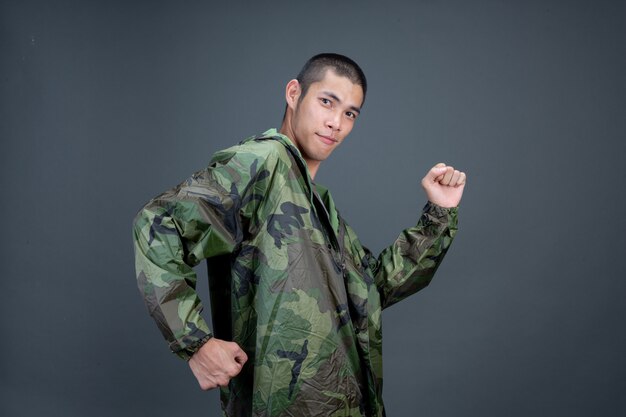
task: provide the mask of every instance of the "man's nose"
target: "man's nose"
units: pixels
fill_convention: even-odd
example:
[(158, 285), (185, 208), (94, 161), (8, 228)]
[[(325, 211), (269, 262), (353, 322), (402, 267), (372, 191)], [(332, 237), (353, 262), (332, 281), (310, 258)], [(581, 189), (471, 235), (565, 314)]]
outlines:
[(333, 130), (339, 131), (341, 128), (341, 112), (337, 111), (330, 113), (328, 120), (327, 121), (327, 127), (331, 128)]

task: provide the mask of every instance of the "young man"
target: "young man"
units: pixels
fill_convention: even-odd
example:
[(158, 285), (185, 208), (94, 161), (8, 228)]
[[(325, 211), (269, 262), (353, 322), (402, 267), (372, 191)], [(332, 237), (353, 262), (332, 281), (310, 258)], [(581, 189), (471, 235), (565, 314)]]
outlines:
[[(203, 390), (220, 386), (222, 407), (226, 416), (313, 416), (383, 416), (381, 310), (427, 286), (456, 233), (457, 208), (465, 185), (465, 174), (441, 163), (432, 168), (421, 182), (429, 200), (416, 226), (406, 230), (378, 258), (371, 255), (338, 213), (329, 191), (313, 182), (320, 165), (349, 134), (364, 102), (367, 85), (362, 71), (350, 58), (335, 54), (320, 54), (308, 60), (298, 77), (286, 84), (286, 112), (280, 131), (270, 130), (214, 155), (208, 168), (197, 173), (177, 187), (153, 199), (135, 218), (134, 231), (138, 282), (150, 312), (174, 352), (186, 360)], [(207, 258), (213, 322), (213, 333), (200, 315), (202, 307), (195, 290), (196, 277), (192, 267)]]

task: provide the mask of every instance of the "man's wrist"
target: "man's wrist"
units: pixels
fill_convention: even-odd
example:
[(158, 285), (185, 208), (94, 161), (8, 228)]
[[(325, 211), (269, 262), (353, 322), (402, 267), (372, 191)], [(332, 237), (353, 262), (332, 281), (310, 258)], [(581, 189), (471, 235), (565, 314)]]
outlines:
[(444, 216), (451, 212), (455, 212), (458, 211), (459, 206), (458, 205), (453, 207), (447, 207), (441, 206), (429, 200), (428, 200), (424, 208), (424, 211), (430, 211), (435, 213), (440, 217)]
[(176, 355), (185, 360), (189, 361), (194, 354), (209, 340), (214, 336), (212, 334), (208, 334), (195, 341), (184, 348), (177, 351), (173, 351)]

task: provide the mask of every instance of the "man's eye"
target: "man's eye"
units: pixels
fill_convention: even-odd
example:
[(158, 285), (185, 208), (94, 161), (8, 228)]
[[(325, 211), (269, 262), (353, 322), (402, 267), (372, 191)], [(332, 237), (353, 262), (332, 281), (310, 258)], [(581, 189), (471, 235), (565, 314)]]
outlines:
[(346, 116), (347, 116), (352, 119), (355, 119), (356, 118), (356, 114), (353, 112), (349, 112), (351, 111), (347, 112), (346, 111)]
[(328, 105), (332, 102), (329, 99), (325, 98), (320, 98), (321, 103), (327, 105)]

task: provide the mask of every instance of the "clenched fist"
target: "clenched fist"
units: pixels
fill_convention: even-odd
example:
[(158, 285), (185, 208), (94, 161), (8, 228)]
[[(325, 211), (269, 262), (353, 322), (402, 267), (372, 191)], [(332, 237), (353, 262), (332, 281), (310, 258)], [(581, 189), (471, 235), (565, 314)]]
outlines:
[(201, 388), (207, 390), (215, 388), (219, 386), (227, 386), (231, 378), (237, 376), (241, 371), (248, 358), (245, 352), (241, 349), (237, 343), (211, 338), (192, 356), (188, 363)]
[(455, 169), (443, 163), (439, 163), (430, 170), (422, 180), (421, 184), (425, 191), (429, 201), (442, 207), (455, 207), (459, 205), (463, 192), (466, 181), (466, 174)]

